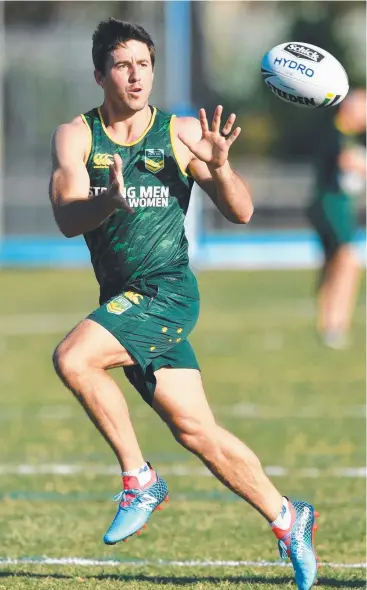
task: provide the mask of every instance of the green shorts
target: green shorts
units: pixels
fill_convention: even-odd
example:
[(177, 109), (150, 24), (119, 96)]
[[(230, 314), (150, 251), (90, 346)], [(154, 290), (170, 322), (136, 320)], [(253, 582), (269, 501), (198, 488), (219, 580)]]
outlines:
[(311, 222), (318, 234), (324, 250), (326, 258), (332, 257), (341, 245), (352, 243), (355, 234), (357, 223), (357, 213), (355, 200), (343, 193), (325, 193), (313, 201), (308, 209), (308, 216)]
[(90, 314), (88, 318), (98, 323), (111, 333), (136, 360), (138, 365), (124, 368), (125, 374), (147, 403), (152, 404), (155, 386), (154, 372), (165, 365), (175, 368), (199, 368), (193, 349), (187, 339), (196, 324), (199, 313), (199, 296), (196, 279), (189, 270), (183, 278), (168, 277), (149, 282), (145, 280), (128, 287), (120, 294), (110, 299)]

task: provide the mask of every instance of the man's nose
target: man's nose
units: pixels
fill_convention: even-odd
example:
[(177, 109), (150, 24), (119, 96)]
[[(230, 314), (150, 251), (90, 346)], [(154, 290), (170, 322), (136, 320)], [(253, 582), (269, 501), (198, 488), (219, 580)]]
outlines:
[(130, 80), (135, 82), (140, 80), (141, 78), (140, 71), (140, 67), (139, 69), (138, 65), (132, 65), (132, 67), (130, 71)]

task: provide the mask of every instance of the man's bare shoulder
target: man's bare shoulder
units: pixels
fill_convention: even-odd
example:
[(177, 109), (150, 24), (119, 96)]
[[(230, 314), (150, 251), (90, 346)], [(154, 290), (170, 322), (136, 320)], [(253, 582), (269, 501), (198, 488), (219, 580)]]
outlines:
[(53, 161), (58, 162), (62, 161), (66, 158), (75, 157), (85, 160), (90, 151), (91, 145), (91, 134), (90, 130), (80, 115), (68, 122), (59, 125), (52, 135), (51, 142), (51, 152)]
[(194, 117), (177, 117), (175, 128), (176, 128), (176, 134), (192, 142), (192, 141), (196, 142), (199, 141), (202, 135), (202, 131), (200, 123), (198, 119)]
[(90, 137), (90, 131), (86, 124), (82, 119), (81, 114), (73, 119), (69, 122), (65, 123), (59, 125), (54, 132), (52, 137), (53, 141), (68, 140), (70, 139), (75, 140), (86, 141), (88, 145)]

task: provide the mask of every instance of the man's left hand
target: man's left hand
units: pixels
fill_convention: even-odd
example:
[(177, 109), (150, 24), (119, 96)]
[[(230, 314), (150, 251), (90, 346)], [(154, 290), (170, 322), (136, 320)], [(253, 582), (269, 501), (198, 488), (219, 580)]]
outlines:
[(186, 145), (196, 158), (206, 163), (209, 168), (214, 170), (223, 166), (228, 159), (228, 153), (231, 146), (240, 134), (242, 128), (236, 127), (232, 133), (231, 131), (237, 115), (231, 113), (221, 131), (220, 129), (223, 107), (220, 105), (216, 107), (213, 117), (211, 131), (209, 128), (205, 109), (201, 108), (199, 112), (200, 122), (202, 133), (201, 139), (197, 142), (193, 142), (189, 141), (180, 134), (178, 136), (181, 141)]

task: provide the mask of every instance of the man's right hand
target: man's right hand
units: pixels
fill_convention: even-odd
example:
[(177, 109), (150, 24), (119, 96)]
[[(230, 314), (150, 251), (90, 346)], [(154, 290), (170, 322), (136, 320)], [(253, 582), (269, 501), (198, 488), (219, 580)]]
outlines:
[(134, 214), (136, 212), (128, 204), (124, 196), (123, 164), (122, 159), (119, 154), (114, 154), (113, 159), (114, 163), (110, 165), (109, 171), (110, 175), (110, 186), (108, 190), (108, 193), (116, 205), (117, 209), (122, 209), (126, 211), (130, 214)]

